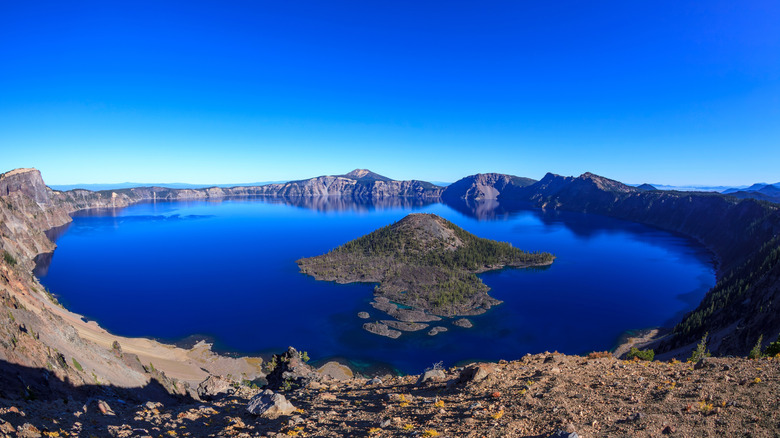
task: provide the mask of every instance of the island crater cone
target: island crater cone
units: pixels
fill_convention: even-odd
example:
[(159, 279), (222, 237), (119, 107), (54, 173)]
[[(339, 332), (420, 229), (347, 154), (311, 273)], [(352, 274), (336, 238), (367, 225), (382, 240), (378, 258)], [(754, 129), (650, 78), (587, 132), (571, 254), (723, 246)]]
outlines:
[[(520, 250), (507, 243), (480, 238), (433, 214), (410, 214), (399, 221), (343, 245), (321, 256), (298, 260), (301, 271), (318, 279), (341, 283), (362, 282), (380, 283), (375, 289), (377, 298), (373, 306), (404, 322), (429, 322), (437, 319), (433, 315), (448, 316), (480, 314), (500, 302), (488, 295), (489, 288), (474, 274), (505, 267), (524, 267), (550, 265), (555, 257), (548, 253), (529, 253)], [(373, 330), (365, 329), (379, 334), (385, 330), (375, 330), (376, 326), (368, 324)], [(412, 309), (400, 308), (395, 303), (399, 303)]]

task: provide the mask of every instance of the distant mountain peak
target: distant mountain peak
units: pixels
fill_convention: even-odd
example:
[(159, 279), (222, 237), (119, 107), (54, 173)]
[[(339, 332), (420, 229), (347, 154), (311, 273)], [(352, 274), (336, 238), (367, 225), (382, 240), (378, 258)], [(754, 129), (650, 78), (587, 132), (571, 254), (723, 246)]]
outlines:
[(349, 176), (355, 178), (361, 178), (367, 175), (372, 173), (370, 170), (366, 169), (356, 169), (346, 174), (346, 176)]
[(359, 181), (392, 181), (392, 179), (375, 173), (367, 169), (356, 169), (344, 175), (338, 175), (346, 178), (353, 179)]

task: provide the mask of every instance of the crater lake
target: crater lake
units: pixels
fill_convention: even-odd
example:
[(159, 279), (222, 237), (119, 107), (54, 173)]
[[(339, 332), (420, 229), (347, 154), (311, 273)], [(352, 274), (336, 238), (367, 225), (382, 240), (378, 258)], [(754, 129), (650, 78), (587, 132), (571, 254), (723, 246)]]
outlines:
[[(35, 274), (66, 307), (120, 336), (147, 337), (182, 345), (202, 339), (213, 342), (215, 351), (247, 355), (264, 355), (294, 346), (316, 360), (339, 359), (359, 370), (391, 369), (403, 373), (417, 373), (441, 361), (446, 366), (473, 360), (516, 359), (527, 353), (550, 351), (578, 354), (611, 349), (627, 331), (659, 326), (670, 327), (694, 308), (716, 281), (713, 254), (691, 239), (642, 225), (601, 216), (501, 205), (494, 201), (475, 205), (452, 205), (397, 199), (371, 203), (337, 198), (262, 198), (213, 201), (144, 203), (117, 210), (87, 210), (75, 214), (72, 224), (50, 233), (58, 246), (53, 256), (40, 263)], [(507, 269), (480, 274), (492, 296), (504, 302), (481, 315), (470, 317), (473, 328), (456, 327), (447, 318), (441, 323), (450, 330), (431, 337), (424, 331), (406, 332), (396, 340), (364, 332), (358, 312), (369, 312), (371, 322), (388, 317), (370, 306), (374, 284), (339, 284), (318, 281), (299, 272), (296, 259), (322, 254), (346, 242), (394, 222), (413, 212), (436, 213), (477, 236), (507, 242), (525, 251), (547, 251), (558, 258), (546, 269)]]

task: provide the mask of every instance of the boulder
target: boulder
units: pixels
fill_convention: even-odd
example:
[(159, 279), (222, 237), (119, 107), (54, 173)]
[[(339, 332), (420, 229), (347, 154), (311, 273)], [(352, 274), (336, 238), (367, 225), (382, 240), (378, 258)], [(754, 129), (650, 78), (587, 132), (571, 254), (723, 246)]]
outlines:
[(362, 319), (368, 319), (370, 316), (368, 312), (362, 311), (357, 314), (358, 317)]
[(200, 398), (204, 400), (212, 400), (219, 397), (232, 394), (235, 392), (235, 388), (232, 386), (232, 382), (227, 379), (220, 376), (214, 376), (212, 375), (207, 378), (198, 385), (197, 389), (197, 393)]
[(296, 409), (284, 396), (267, 389), (251, 399), (247, 407), (247, 412), (254, 415), (272, 419), (282, 416), (286, 416), (292, 414)]
[(421, 375), (417, 382), (418, 385), (423, 384), (429, 382), (433, 382), (442, 381), (446, 379), (446, 373), (441, 369), (432, 369), (427, 371)]
[(111, 408), (108, 403), (103, 400), (97, 400), (96, 402), (98, 410), (104, 415), (107, 415), (114, 416), (115, 414)]
[(477, 382), (481, 381), (488, 377), (494, 371), (494, 367), (489, 364), (480, 364), (467, 367), (462, 370), (458, 380), (460, 383)]

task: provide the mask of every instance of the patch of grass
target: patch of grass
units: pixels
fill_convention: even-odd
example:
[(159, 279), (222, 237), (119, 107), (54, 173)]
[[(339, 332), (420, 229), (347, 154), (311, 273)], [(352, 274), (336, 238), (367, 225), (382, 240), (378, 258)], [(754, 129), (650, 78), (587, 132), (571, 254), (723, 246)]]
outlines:
[(72, 358), (72, 362), (75, 369), (81, 372), (83, 369), (82, 365), (74, 358)]

